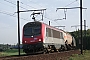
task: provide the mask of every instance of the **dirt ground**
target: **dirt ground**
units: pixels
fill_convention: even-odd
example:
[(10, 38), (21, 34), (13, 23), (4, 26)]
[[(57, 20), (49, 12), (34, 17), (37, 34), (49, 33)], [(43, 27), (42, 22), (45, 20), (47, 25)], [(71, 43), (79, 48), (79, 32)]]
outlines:
[(0, 60), (68, 60), (69, 57), (73, 54), (80, 54), (80, 51), (78, 50), (70, 50), (72, 51), (68, 51), (56, 53), (44, 54), (35, 55), (23, 56), (10, 57), (6, 57), (0, 58)]

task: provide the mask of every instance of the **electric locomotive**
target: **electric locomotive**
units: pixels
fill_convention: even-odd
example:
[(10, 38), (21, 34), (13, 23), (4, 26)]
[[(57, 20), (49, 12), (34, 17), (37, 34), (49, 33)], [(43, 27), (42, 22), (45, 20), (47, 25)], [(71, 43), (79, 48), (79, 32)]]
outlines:
[[(67, 50), (67, 46), (65, 45), (70, 45), (72, 48), (72, 46), (76, 46), (75, 43), (75, 39), (73, 39), (73, 37), (68, 33), (67, 33), (64, 31), (56, 28), (48, 25), (44, 23), (40, 22), (36, 22), (38, 21), (34, 22), (30, 22), (24, 25), (23, 30), (22, 45), (23, 43), (23, 51), (28, 54), (28, 53), (39, 52), (46, 52), (44, 53), (56, 51)], [(73, 41), (73, 45), (72, 43)]]

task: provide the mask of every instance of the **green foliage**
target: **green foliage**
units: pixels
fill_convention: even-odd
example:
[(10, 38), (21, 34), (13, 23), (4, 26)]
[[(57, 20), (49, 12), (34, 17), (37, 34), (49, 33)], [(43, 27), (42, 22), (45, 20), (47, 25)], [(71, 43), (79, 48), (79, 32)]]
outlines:
[(90, 50), (85, 50), (87, 51), (84, 51), (83, 55), (79, 55), (77, 54), (73, 55), (68, 59), (71, 60), (90, 60)]
[(3, 52), (10, 53), (14, 53), (18, 51), (15, 49), (8, 49)]
[[(72, 35), (77, 38), (78, 37), (80, 37), (80, 30), (72, 32), (70, 32), (71, 34)], [(89, 36), (90, 38), (90, 29), (86, 30), (86, 37)], [(85, 33), (84, 29), (82, 32), (83, 37), (84, 37)]]
[[(0, 52), (0, 57), (5, 56), (17, 55), (18, 55), (18, 49), (8, 49), (2, 52)], [(21, 54), (25, 54), (21, 48), (20, 53)]]
[(90, 36), (90, 29), (88, 29), (87, 32), (87, 36)]
[[(13, 53), (18, 52), (18, 49), (8, 49), (3, 52), (9, 53)], [(21, 48), (20, 52), (22, 53), (23, 51)]]
[[(90, 49), (90, 45), (89, 47), (90, 43), (90, 29), (86, 30), (87, 31), (83, 30), (82, 32), (83, 40), (83, 49)], [(80, 48), (79, 42), (80, 38), (81, 35), (79, 34), (81, 34), (79, 29), (78, 31), (70, 32), (73, 37), (74, 35), (74, 37), (76, 41), (77, 48)], [(86, 36), (85, 37), (85, 35), (86, 35)]]

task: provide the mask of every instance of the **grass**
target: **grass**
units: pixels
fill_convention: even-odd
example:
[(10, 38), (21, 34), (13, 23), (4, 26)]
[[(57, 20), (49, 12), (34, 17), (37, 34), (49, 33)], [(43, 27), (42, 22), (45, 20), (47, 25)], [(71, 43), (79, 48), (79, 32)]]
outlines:
[(70, 57), (69, 60), (90, 60), (90, 50), (85, 50), (87, 51), (83, 51), (83, 55), (81, 55), (75, 54)]
[[(6, 50), (2, 52), (0, 52), (0, 57), (7, 56), (18, 55), (18, 49), (10, 49)], [(21, 54), (25, 54), (21, 48), (20, 53)]]

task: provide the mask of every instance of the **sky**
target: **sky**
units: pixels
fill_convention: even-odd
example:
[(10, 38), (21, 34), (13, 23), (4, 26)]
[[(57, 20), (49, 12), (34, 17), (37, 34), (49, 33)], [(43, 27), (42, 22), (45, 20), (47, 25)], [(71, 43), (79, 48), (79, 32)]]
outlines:
[[(70, 27), (73, 26), (80, 25), (80, 12), (79, 8), (78, 9), (62, 10), (61, 9), (57, 10), (57, 8), (64, 7), (62, 8), (67, 7), (78, 7), (80, 6), (80, 0), (19, 0), (20, 3), (18, 4), (20, 4), (19, 9), (20, 7), (20, 11), (30, 10), (34, 10), (35, 8), (35, 10), (40, 9), (46, 9), (46, 11), (44, 11), (44, 14), (43, 21), (40, 21), (45, 23), (48, 24), (50, 20), (51, 23), (49, 24), (52, 26), (65, 26), (65, 28), (61, 27), (59, 27), (59, 29), (63, 29), (63, 30), (68, 32), (75, 31), (76, 31), (76, 28), (74, 27)], [(17, 44), (18, 42), (18, 35), (17, 31), (18, 33), (17, 24), (18, 24), (17, 13), (16, 14), (17, 10), (17, 0), (1, 0), (0, 3), (0, 44)], [(22, 44), (22, 30), (24, 25), (28, 22), (34, 21), (32, 19), (31, 13), (32, 15), (33, 11), (29, 11), (31, 12), (20, 12), (20, 41)], [(90, 13), (90, 8), (89, 4), (90, 0), (83, 0), (83, 7), (88, 9), (83, 9), (83, 19), (82, 17), (83, 21), (82, 24), (84, 24), (84, 20), (86, 20), (86, 25), (88, 26), (87, 29), (90, 29), (90, 23), (89, 25), (90, 19), (89, 21), (90, 17), (89, 19)], [(36, 15), (36, 19), (38, 20), (41, 20), (41, 15)], [(62, 18), (65, 18), (65, 14), (64, 11), (66, 11), (66, 20)], [(64, 20), (59, 20), (55, 21), (57, 19), (62, 19)], [(78, 26), (77, 29), (80, 29), (80, 26)]]

